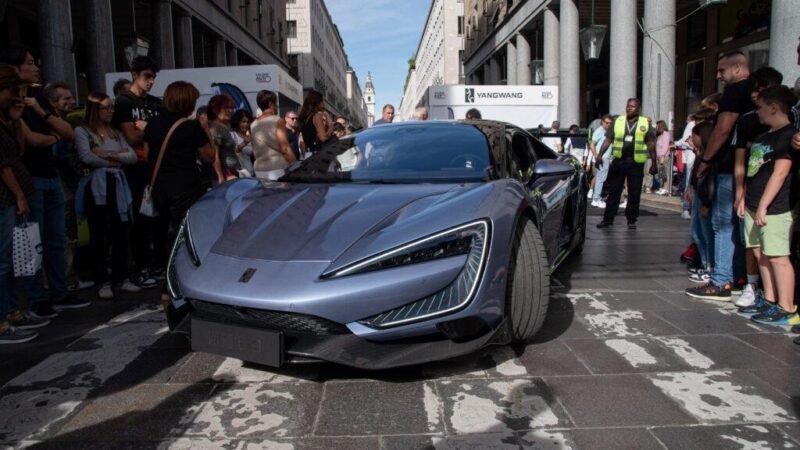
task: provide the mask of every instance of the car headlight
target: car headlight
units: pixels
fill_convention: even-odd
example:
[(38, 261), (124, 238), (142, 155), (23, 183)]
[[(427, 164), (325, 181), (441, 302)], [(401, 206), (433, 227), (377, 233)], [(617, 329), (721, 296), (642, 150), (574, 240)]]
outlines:
[(333, 278), (364, 273), (435, 260), (470, 253), (477, 244), (482, 246), (488, 232), (488, 221), (481, 220), (456, 227), (421, 239), (343, 267), (322, 274), (322, 278)]
[[(415, 255), (421, 253), (426, 256), (448, 254), (444, 249), (456, 249), (467, 254), (465, 265), (454, 281), (443, 289), (431, 295), (407, 304), (358, 321), (363, 325), (373, 328), (388, 328), (429, 319), (454, 312), (466, 306), (473, 298), (480, 282), (488, 253), (489, 234), (490, 230), (488, 221), (482, 220), (455, 228), (411, 244), (411, 248), (399, 253), (405, 255)], [(396, 260), (400, 255), (393, 253), (379, 261)], [(426, 252), (421, 252), (421, 248), (430, 249)], [(402, 261), (407, 261), (411, 256), (407, 256)], [(456, 254), (454, 250), (450, 254)]]
[(200, 260), (193, 243), (188, 222), (188, 213), (180, 227), (171, 251), (167, 268), (167, 289), (172, 298), (183, 298), (182, 294), (178, 286), (177, 279), (177, 275), (175, 265), (175, 259), (179, 250), (183, 247), (185, 247), (192, 263), (196, 266), (200, 266)]

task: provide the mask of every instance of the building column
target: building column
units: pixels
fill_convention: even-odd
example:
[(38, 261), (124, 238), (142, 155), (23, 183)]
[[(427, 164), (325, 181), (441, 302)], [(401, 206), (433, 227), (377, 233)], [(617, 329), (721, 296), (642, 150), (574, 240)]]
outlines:
[(517, 64), (516, 71), (517, 83), (520, 85), (531, 85), (531, 69), (530, 65), (531, 59), (531, 51), (530, 46), (526, 38), (521, 34), (516, 34), (516, 59)]
[(177, 68), (195, 68), (194, 55), (193, 30), (192, 19), (191, 15), (185, 11), (181, 10), (177, 15), (177, 28), (175, 48)]
[(87, 46), (87, 56), (89, 68), (88, 75), (89, 92), (106, 92), (105, 74), (115, 72), (115, 65), (113, 33), (111, 9), (109, 0), (85, 0), (85, 6), (87, 41), (92, 44)]
[(226, 66), (227, 62), (226, 49), (227, 45), (224, 39), (219, 36), (215, 37), (214, 52), (214, 67), (221, 67)]
[(488, 85), (492, 84), (491, 82), (491, 78), (490, 65), (488, 61), (482, 65), (482, 85)]
[(582, 97), (580, 89), (580, 54), (579, 31), (579, 12), (574, 0), (561, 0), (560, 7), (560, 25), (559, 29), (560, 51), (559, 71), (560, 71), (558, 116), (561, 123), (565, 125), (579, 124), (580, 118), (580, 102)]
[(494, 85), (498, 85), (501, 77), (501, 73), (500, 64), (496, 56), (492, 55), (490, 58), (489, 64), (490, 78), (489, 77), (490, 82), (486, 84)]
[(560, 77), (560, 64), (559, 60), (560, 42), (559, 20), (555, 13), (548, 8), (543, 11), (544, 17), (544, 43), (543, 56), (544, 60), (543, 79), (545, 85), (559, 85)]
[(509, 40), (506, 46), (506, 68), (507, 66), (506, 75), (506, 85), (518, 85), (517, 72), (517, 50), (513, 40)]
[(611, 0), (610, 27), (610, 41), (609, 106), (610, 114), (621, 114), (625, 112), (626, 102), (628, 98), (636, 97), (637, 89), (637, 44), (638, 38), (636, 20), (636, 0)]
[(232, 44), (229, 44), (226, 49), (227, 65), (230, 66), (238, 66), (238, 50), (236, 46)]
[(643, 60), (642, 73), (643, 77), (642, 114), (656, 120), (664, 120), (672, 130), (673, 126), (671, 122), (674, 111), (676, 31), (675, 21), (676, 5), (674, 1), (652, 0), (645, 0), (644, 7), (644, 30), (653, 30), (645, 34), (643, 41)]
[(800, 12), (796, 0), (772, 0), (771, 13), (769, 53), (769, 65), (783, 74), (783, 81), (785, 85), (793, 86), (800, 75), (800, 48), (798, 42), (798, 38), (800, 34)]
[(157, 0), (154, 5), (154, 17), (155, 21), (154, 28), (155, 39), (154, 46), (156, 59), (161, 69), (171, 69), (175, 68), (174, 42), (173, 35), (172, 8), (172, 0)]
[(42, 74), (44, 82), (63, 82), (70, 86), (73, 94), (77, 96), (77, 81), (74, 55), (71, 50), (73, 39), (71, 16), (71, 5), (69, 0), (38, 0), (38, 11), (39, 25), (38, 32), (42, 63)]

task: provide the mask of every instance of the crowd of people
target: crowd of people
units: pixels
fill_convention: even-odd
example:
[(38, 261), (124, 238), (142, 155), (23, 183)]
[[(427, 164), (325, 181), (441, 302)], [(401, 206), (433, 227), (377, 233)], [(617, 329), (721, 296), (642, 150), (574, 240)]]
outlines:
[[(353, 131), (345, 117), (330, 118), (320, 92), (309, 91), (300, 110), (279, 111), (277, 94), (266, 90), (257, 93), (255, 117), (244, 109), (237, 110), (228, 95), (216, 95), (198, 109), (199, 90), (189, 82), (177, 81), (167, 86), (162, 99), (149, 95), (160, 69), (152, 59), (142, 55), (131, 60), (131, 80), (123, 79), (113, 84), (114, 98), (102, 93), (89, 93), (83, 111), (76, 111), (76, 100), (67, 84), (55, 81), (44, 84), (31, 50), (16, 47), (0, 49), (0, 283), (0, 345), (27, 342), (37, 337), (36, 329), (48, 325), (63, 309), (89, 307), (90, 301), (75, 292), (95, 286), (99, 299), (112, 299), (117, 293), (132, 293), (161, 286), (161, 301), (165, 308), (169, 300), (164, 281), (169, 249), (190, 206), (213, 186), (238, 177), (256, 177), (273, 180), (281, 176), (289, 165), (318, 150), (323, 145)], [(14, 278), (12, 251), (13, 229), (26, 222), (38, 224), (43, 252), (42, 268), (32, 277)], [(88, 228), (87, 268), (80, 265), (77, 244), (82, 224)], [(92, 280), (80, 279), (89, 272)]]

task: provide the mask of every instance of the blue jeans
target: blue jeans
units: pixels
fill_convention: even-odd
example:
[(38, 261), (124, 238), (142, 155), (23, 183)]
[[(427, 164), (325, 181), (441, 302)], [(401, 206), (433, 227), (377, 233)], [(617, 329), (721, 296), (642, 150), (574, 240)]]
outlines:
[(4, 321), (7, 314), (18, 310), (14, 288), (14, 280), (12, 250), (13, 229), (17, 221), (16, 207), (12, 206), (5, 208), (0, 208), (0, 323)]
[(712, 227), (711, 222), (711, 214), (705, 217), (701, 215), (700, 210), (702, 206), (697, 194), (697, 189), (692, 189), (691, 216), (692, 238), (698, 249), (702, 265), (706, 269), (714, 267), (713, 254), (714, 256), (714, 244)]
[(602, 198), (601, 193), (602, 195), (603, 186), (608, 176), (609, 171), (610, 163), (611, 152), (607, 151), (602, 159), (602, 163), (601, 167), (598, 172), (594, 190), (593, 197), (592, 201), (600, 201)]
[(685, 199), (685, 194), (687, 190), (691, 189), (689, 183), (694, 162), (685, 164), (683, 190), (684, 198), (683, 196), (682, 204), (683, 210), (688, 210), (693, 209), (692, 205)]
[(741, 237), (739, 218), (734, 214), (734, 180), (732, 174), (718, 174), (717, 178), (716, 197), (712, 205), (711, 220), (714, 237), (714, 267), (711, 277), (711, 282), (718, 287), (731, 283), (743, 275), (744, 270), (744, 247)]
[(31, 212), (28, 221), (38, 223), (43, 245), (43, 270), (47, 277), (50, 293), (45, 289), (43, 275), (41, 270), (35, 276), (26, 278), (24, 282), (27, 289), (30, 305), (50, 299), (56, 301), (61, 300), (69, 294), (66, 282), (66, 225), (65, 212), (66, 202), (60, 178), (40, 178), (34, 177), (32, 181), (35, 189), (34, 194), (28, 200)]

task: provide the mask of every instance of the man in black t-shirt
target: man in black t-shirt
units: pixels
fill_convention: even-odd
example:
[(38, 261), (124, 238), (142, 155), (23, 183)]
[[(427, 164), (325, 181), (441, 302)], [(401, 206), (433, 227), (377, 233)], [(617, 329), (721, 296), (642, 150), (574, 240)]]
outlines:
[(717, 172), (715, 197), (712, 203), (711, 219), (714, 241), (714, 265), (710, 280), (707, 285), (687, 289), (685, 293), (691, 297), (725, 301), (730, 300), (735, 281), (744, 277), (744, 247), (739, 234), (740, 222), (734, 213), (735, 192), (733, 170), (735, 149), (732, 143), (735, 127), (739, 117), (752, 109), (752, 105), (748, 63), (746, 57), (740, 52), (731, 52), (719, 59), (717, 77), (725, 87), (719, 106), (717, 119), (702, 160), (698, 167), (698, 177), (702, 176), (713, 165)]
[[(147, 157), (144, 153), (144, 131), (149, 120), (161, 114), (161, 100), (149, 94), (159, 69), (155, 61), (145, 56), (140, 56), (133, 59), (131, 66), (132, 81), (129, 90), (121, 93), (115, 100), (115, 107), (112, 122), (123, 134), (125, 138), (137, 153), (138, 163), (126, 169), (126, 176), (131, 189), (133, 204), (133, 215), (132, 244), (134, 260), (138, 273), (132, 280), (142, 288), (150, 288), (158, 285), (157, 278), (163, 273), (151, 250), (151, 243), (161, 243), (161, 240), (153, 238), (150, 218), (138, 214), (144, 189), (149, 182), (149, 172), (147, 162)], [(158, 255), (161, 249), (156, 249)]]

